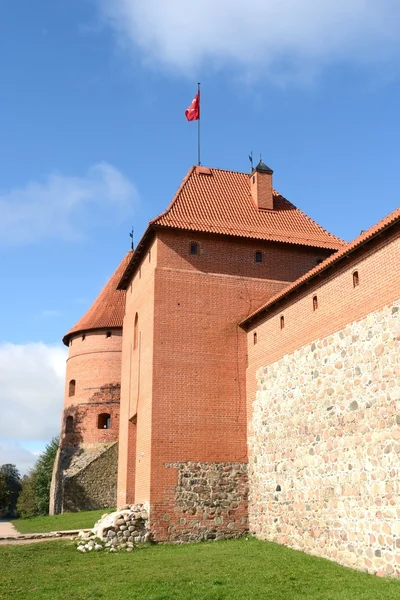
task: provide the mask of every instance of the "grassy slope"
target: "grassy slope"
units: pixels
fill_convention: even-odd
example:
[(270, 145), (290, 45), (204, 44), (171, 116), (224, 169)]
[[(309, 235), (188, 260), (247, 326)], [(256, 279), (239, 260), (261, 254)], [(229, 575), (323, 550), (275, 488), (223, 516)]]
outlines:
[(112, 512), (112, 509), (100, 509), (102, 510), (75, 512), (77, 513), (65, 513), (60, 515), (39, 517), (35, 517), (27, 519), (17, 519), (12, 522), (19, 533), (40, 533), (60, 530), (64, 530), (92, 528), (96, 521), (106, 512)]
[(270, 543), (251, 539), (176, 546), (152, 546), (129, 553), (106, 554), (101, 552), (81, 554), (68, 542), (62, 541), (26, 546), (0, 546), (0, 564), (8, 567), (0, 569), (0, 599), (31, 600), (86, 600), (90, 599), (129, 600), (288, 600), (397, 600), (400, 596), (400, 581), (379, 578), (341, 567), (331, 562), (313, 557)]

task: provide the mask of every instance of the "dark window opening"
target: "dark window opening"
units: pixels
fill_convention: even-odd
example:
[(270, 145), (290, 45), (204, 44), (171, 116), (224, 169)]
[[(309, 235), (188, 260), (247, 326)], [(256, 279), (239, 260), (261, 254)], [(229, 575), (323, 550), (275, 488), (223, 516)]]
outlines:
[(151, 261), (151, 251), (150, 249), (148, 255), (149, 260), (149, 264)]
[(112, 335), (111, 331), (108, 331), (106, 334), (106, 338), (110, 338)]
[(69, 397), (73, 396), (75, 395), (76, 385), (76, 381), (74, 380), (70, 380), (69, 385)]
[(72, 433), (74, 429), (74, 421), (73, 416), (67, 416), (66, 421), (65, 429), (65, 433)]
[(252, 180), (253, 184), (255, 184), (255, 177), (254, 174)]
[(107, 413), (103, 413), (98, 415), (98, 429), (110, 429), (111, 427), (111, 415)]
[(354, 271), (353, 274), (353, 286), (354, 288), (358, 286), (359, 284), (359, 275), (358, 271)]
[(84, 333), (82, 336), (82, 341), (85, 341), (86, 336)]
[(280, 327), (282, 330), (285, 326), (284, 316), (282, 315), (280, 318)]
[(255, 263), (260, 264), (263, 262), (263, 256), (261, 251), (256, 251), (255, 254)]
[(254, 345), (257, 344), (257, 332), (254, 332), (253, 337), (253, 341)]
[(190, 245), (190, 255), (198, 255), (198, 244), (195, 242), (191, 242)]
[(313, 298), (313, 309), (314, 311), (318, 309), (318, 299), (316, 295)]
[(135, 349), (137, 348), (138, 340), (138, 314), (137, 312), (135, 316), (134, 327), (134, 336), (133, 345), (133, 349)]

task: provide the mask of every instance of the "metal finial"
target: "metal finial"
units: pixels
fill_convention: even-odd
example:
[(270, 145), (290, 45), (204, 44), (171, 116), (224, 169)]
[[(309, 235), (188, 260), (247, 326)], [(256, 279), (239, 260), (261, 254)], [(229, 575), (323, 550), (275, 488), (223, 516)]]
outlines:
[(248, 156), (251, 166), (251, 171), (255, 170), (254, 169), (253, 162), (253, 154), (251, 150), (249, 157)]
[(131, 249), (133, 252), (134, 248), (134, 228), (132, 225), (132, 230), (129, 235), (131, 238)]

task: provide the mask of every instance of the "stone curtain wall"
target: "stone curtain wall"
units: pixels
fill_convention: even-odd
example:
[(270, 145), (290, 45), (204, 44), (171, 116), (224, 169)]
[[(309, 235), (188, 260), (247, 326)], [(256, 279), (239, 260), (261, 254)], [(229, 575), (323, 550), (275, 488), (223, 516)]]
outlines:
[[(177, 483), (174, 496), (171, 502), (171, 510), (167, 513), (160, 514), (156, 505), (151, 511), (151, 529), (154, 533), (155, 540), (161, 534), (162, 539), (183, 542), (233, 538), (241, 536), (248, 531), (248, 487), (247, 464), (241, 463), (227, 463), (185, 462), (183, 463), (165, 464), (166, 468), (177, 469)], [(168, 533), (160, 533), (166, 526)], [(161, 528), (157, 521), (162, 523)]]
[(251, 427), (249, 472), (250, 486), (249, 506), (250, 530), (259, 537), (331, 559), (348, 566), (382, 575), (400, 575), (400, 301), (348, 326), (345, 329), (308, 345), (257, 372), (258, 388)]
[(69, 468), (64, 471), (63, 490), (63, 512), (67, 511), (90, 510), (115, 507), (116, 503), (117, 477), (118, 443), (114, 442), (111, 446), (99, 448), (98, 454), (88, 461), (87, 460), (95, 450), (82, 448), (73, 459)]

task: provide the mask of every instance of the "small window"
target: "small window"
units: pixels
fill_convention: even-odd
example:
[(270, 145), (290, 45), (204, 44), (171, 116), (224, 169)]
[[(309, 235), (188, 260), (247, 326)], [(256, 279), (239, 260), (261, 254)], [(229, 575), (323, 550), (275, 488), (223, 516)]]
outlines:
[(108, 331), (106, 334), (106, 338), (111, 338), (112, 334), (111, 331)]
[(261, 251), (256, 251), (255, 254), (255, 263), (260, 264), (263, 262), (263, 255)]
[(280, 326), (281, 330), (284, 329), (285, 325), (284, 317), (283, 314), (280, 318)]
[(74, 380), (70, 380), (69, 385), (69, 397), (71, 397), (75, 395), (76, 385), (76, 381)]
[(86, 336), (84, 333), (82, 336), (82, 341), (85, 341), (86, 337)]
[(359, 286), (359, 275), (358, 271), (354, 271), (353, 274), (353, 286), (354, 288), (358, 286)]
[(190, 245), (190, 255), (198, 255), (198, 243), (194, 242), (191, 242)]
[(65, 429), (65, 433), (72, 433), (74, 429), (74, 421), (73, 416), (67, 416), (66, 420)]
[(252, 180), (253, 184), (255, 184), (255, 176), (254, 174)]
[(257, 332), (254, 332), (253, 337), (253, 341), (254, 345), (257, 344)]
[(141, 279), (141, 267), (139, 270), (139, 279)]
[(103, 413), (98, 416), (98, 429), (110, 429), (111, 427), (111, 415), (107, 413)]
[(316, 295), (314, 296), (313, 297), (313, 309), (315, 312), (318, 308), (318, 299)]
[(134, 327), (134, 336), (133, 345), (133, 349), (135, 349), (137, 348), (138, 340), (138, 314), (137, 312), (135, 316)]
[(148, 254), (149, 264), (151, 261), (151, 251), (150, 249)]
[(69, 345), (72, 346), (72, 339), (70, 339)]

